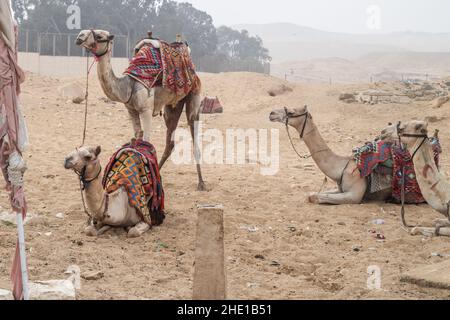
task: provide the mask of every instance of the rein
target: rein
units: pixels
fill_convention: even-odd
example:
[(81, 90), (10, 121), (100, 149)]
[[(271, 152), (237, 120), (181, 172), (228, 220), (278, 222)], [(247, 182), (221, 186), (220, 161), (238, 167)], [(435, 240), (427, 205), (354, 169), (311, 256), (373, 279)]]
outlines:
[[(87, 208), (85, 197), (83, 191), (87, 190), (86, 189), (89, 185), (100, 177), (102, 170), (102, 166), (100, 166), (100, 168), (98, 172), (94, 178), (88, 180), (86, 177), (86, 172), (87, 168), (85, 165), (83, 168), (80, 172), (74, 169), (74, 171), (77, 175), (79, 177), (80, 185), (80, 191), (84, 212), (89, 218), (88, 223), (89, 225), (94, 220), (92, 215)], [(105, 202), (106, 200), (105, 209), (103, 215), (107, 212), (109, 204), (109, 198), (107, 195), (104, 200)], [(102, 202), (101, 207), (103, 204)]]
[(289, 128), (289, 119), (304, 117), (305, 117), (305, 119), (303, 127), (301, 132), (300, 137), (302, 140), (304, 138), (304, 134), (307, 124), (308, 119), (310, 118), (310, 114), (308, 110), (304, 114), (291, 116), (290, 117), (288, 109), (285, 106), (286, 120), (285, 124), (288, 136), (293, 149), (297, 155), (300, 159), (308, 159), (312, 157), (312, 155), (306, 155), (302, 156), (297, 150), (293, 141)]
[[(406, 189), (405, 191), (406, 185), (405, 172), (405, 168), (403, 165), (402, 170), (402, 177), (401, 200), (401, 217), (403, 226), (408, 229), (416, 226), (410, 226), (406, 221), (406, 211), (405, 207), (406, 197)], [(427, 134), (408, 134), (398, 133), (399, 141), (401, 147), (403, 148), (402, 137), (413, 138), (422, 138), (422, 142), (420, 144), (416, 149), (411, 157), (410, 161), (413, 161), (415, 157), (425, 143), (429, 138)], [(450, 213), (450, 202), (447, 206), (448, 213)], [(398, 122), (397, 128), (399, 129), (401, 122)]]

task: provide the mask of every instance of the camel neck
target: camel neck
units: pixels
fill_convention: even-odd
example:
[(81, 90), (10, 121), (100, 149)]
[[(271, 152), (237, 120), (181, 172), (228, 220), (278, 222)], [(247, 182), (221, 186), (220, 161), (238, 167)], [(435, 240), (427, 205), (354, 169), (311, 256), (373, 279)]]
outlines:
[[(87, 184), (84, 191), (85, 192), (86, 204), (90, 213), (93, 215), (93, 218), (99, 221), (102, 221), (104, 217), (106, 203), (105, 202), (105, 194), (102, 183), (103, 176), (101, 172), (100, 175), (92, 181)], [(86, 173), (86, 177), (93, 177), (102, 169), (99, 162), (93, 169)]]
[(421, 141), (423, 139), (418, 139), (417, 143), (412, 147), (408, 147), (409, 152), (412, 154), (416, 153), (413, 160), (416, 177), (422, 193), (427, 203), (435, 209), (443, 214), (447, 214), (447, 205), (450, 200), (450, 185), (437, 166), (434, 159), (433, 147), (428, 139), (422, 144)]
[(110, 50), (108, 53), (98, 58), (98, 64), (97, 71), (99, 80), (103, 90), (107, 97), (113, 101), (118, 102), (126, 103), (129, 99), (131, 94), (131, 79), (127, 76), (119, 78), (116, 76), (112, 67), (111, 58), (112, 54)]
[[(347, 164), (349, 159), (337, 155), (330, 149), (320, 133), (317, 127), (310, 118), (308, 120), (303, 139), (309, 150), (314, 161), (322, 172), (328, 177), (336, 182), (340, 181), (344, 169)], [(296, 129), (300, 133), (303, 127)]]

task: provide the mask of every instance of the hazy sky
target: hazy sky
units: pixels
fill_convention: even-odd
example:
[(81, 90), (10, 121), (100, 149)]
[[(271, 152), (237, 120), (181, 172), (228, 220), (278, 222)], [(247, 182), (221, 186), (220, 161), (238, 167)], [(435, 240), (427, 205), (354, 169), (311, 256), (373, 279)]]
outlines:
[(367, 27), (369, 16), (366, 11), (370, 5), (377, 5), (380, 9), (380, 24), (381, 28), (376, 32), (411, 31), (442, 32), (450, 32), (450, 0), (444, 0), (271, 0), (186, 0), (182, 2), (190, 2), (197, 8), (207, 12), (212, 16), (216, 25), (228, 25), (254, 23), (289, 22), (329, 31), (356, 33), (362, 33), (375, 32)]

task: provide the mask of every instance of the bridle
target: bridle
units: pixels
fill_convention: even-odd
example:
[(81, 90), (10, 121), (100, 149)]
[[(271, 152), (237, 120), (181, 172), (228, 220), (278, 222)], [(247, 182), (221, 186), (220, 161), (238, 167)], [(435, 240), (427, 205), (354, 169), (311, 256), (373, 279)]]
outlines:
[(413, 160), (418, 152), (429, 138), (427, 134), (411, 134), (401, 133), (401, 128), (400, 130), (401, 123), (400, 121), (397, 125), (397, 132), (399, 139), (400, 146), (403, 148), (402, 137), (411, 138), (421, 138), (423, 139), (419, 146), (418, 146), (414, 152), (411, 157), (411, 160)]
[(86, 165), (81, 169), (83, 170), (79, 171), (75, 169), (73, 169), (76, 174), (78, 175), (83, 192), (92, 182), (93, 182), (98, 179), (102, 171), (102, 166), (100, 166), (99, 170), (95, 177), (90, 179), (86, 178), (87, 165)]
[(305, 117), (305, 120), (300, 134), (300, 138), (303, 139), (305, 135), (305, 132), (308, 120), (312, 118), (311, 115), (307, 109), (306, 105), (305, 108), (306, 112), (302, 114), (298, 115), (290, 115), (287, 107), (284, 108), (286, 116), (286, 119), (285, 124), (288, 136), (292, 147), (300, 159), (308, 159), (312, 157), (312, 155), (306, 155), (302, 156), (297, 150), (296, 148), (289, 130), (289, 120), (291, 119)]
[[(94, 44), (92, 47), (88, 48), (91, 52), (97, 59), (102, 57), (106, 55), (110, 50), (110, 45), (112, 40), (108, 38), (109, 39), (103, 39), (96, 33), (94, 29), (90, 29), (92, 35), (94, 40)], [(97, 49), (97, 45), (101, 43), (107, 43), (107, 46), (105, 52), (101, 54), (94, 53), (94, 52), (92, 51)]]
[[(93, 218), (93, 216), (89, 211), (86, 204), (84, 193), (83, 193), (90, 184), (95, 181), (100, 177), (102, 171), (102, 167), (101, 164), (98, 172), (94, 178), (89, 178), (91, 179), (86, 178), (87, 165), (85, 165), (82, 169), (81, 171), (74, 169), (73, 170), (77, 175), (79, 177), (80, 185), (80, 192), (83, 206), (85, 214), (89, 217), (88, 225), (89, 224), (93, 221), (95, 225), (95, 222)], [(109, 203), (109, 198), (110, 197), (106, 196), (105, 201), (106, 201), (104, 214), (107, 212)]]
[[(421, 142), (412, 155), (410, 159), (412, 162), (415, 157), (425, 143), (429, 138), (427, 134), (410, 134), (402, 133), (400, 128), (401, 122), (397, 123), (397, 132), (399, 140), (399, 144), (402, 149), (405, 147), (402, 141), (402, 137), (409, 138), (418, 138), (418, 139), (422, 138)], [(402, 176), (401, 185), (402, 183), (401, 192), (401, 216), (402, 222), (404, 227), (408, 229), (414, 227), (407, 224), (405, 216), (406, 214), (405, 206), (406, 198), (406, 187), (405, 182), (406, 184), (405, 173), (405, 168), (403, 165), (402, 170)], [(448, 212), (450, 212), (450, 202), (447, 206)]]

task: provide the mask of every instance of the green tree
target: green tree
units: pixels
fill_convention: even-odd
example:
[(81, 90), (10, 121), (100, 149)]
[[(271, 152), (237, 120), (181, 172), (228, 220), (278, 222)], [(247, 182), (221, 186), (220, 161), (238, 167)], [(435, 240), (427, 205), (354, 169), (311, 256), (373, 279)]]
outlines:
[[(83, 29), (95, 28), (107, 30), (116, 35), (126, 35), (130, 40), (128, 50), (116, 37), (116, 48), (122, 48), (121, 52), (130, 52), (135, 43), (147, 35), (147, 31), (152, 31), (154, 36), (170, 42), (175, 40), (176, 34), (181, 34), (191, 47), (194, 61), (200, 70), (214, 72), (248, 70), (261, 72), (264, 64), (270, 61), (270, 57), (260, 38), (250, 36), (247, 31), (237, 31), (227, 27), (214, 28), (212, 17), (205, 12), (197, 9), (188, 3), (179, 3), (172, 0), (14, 0), (13, 5), (15, 16), (23, 29), (28, 29), (35, 33), (77, 33), (77, 31), (67, 29), (67, 7), (72, 4), (78, 5), (81, 10), (81, 24)], [(49, 38), (41, 42), (41, 46), (51, 55), (53, 40)], [(58, 44), (57, 54), (67, 52), (67, 41), (62, 41)], [(37, 48), (37, 35), (33, 40)]]

